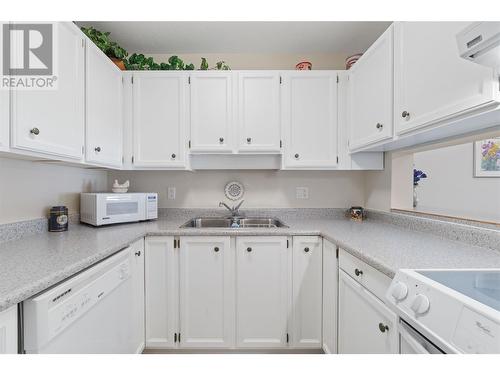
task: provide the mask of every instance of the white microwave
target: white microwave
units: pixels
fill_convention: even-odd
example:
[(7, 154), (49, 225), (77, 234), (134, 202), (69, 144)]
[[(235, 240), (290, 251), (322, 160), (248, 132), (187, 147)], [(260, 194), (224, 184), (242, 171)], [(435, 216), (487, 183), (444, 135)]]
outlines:
[(100, 226), (110, 224), (133, 222), (155, 219), (158, 219), (158, 197), (157, 193), (82, 193), (80, 201), (80, 221), (95, 226)]

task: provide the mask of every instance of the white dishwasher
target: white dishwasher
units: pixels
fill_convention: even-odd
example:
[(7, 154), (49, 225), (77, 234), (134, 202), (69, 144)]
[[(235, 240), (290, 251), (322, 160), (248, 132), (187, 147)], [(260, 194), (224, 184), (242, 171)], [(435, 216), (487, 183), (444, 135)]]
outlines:
[(134, 353), (138, 350), (132, 322), (133, 317), (133, 290), (131, 270), (130, 248), (127, 248), (60, 284), (24, 302), (23, 307), (24, 353)]

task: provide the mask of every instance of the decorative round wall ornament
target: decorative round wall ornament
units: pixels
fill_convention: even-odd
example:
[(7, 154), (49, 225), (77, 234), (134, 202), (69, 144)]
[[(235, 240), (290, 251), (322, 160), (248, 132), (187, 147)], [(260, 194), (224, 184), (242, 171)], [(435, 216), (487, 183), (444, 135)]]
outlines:
[(225, 189), (225, 196), (229, 199), (234, 201), (238, 200), (242, 198), (244, 194), (244, 189), (243, 185), (239, 182), (235, 181), (231, 181), (226, 184)]

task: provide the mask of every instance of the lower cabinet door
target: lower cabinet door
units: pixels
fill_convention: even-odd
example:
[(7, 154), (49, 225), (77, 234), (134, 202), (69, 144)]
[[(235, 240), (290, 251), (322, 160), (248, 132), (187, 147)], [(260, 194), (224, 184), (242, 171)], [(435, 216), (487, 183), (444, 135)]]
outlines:
[(291, 261), (290, 252), (287, 246), (287, 237), (269, 236), (265, 237), (236, 237), (236, 327), (237, 347), (252, 348), (272, 348), (287, 347), (289, 335), (288, 330), (287, 313), (289, 306), (289, 292), (291, 284)]
[(339, 313), (338, 330), (338, 352), (341, 354), (351, 353), (368, 354), (398, 354), (398, 338), (396, 330), (397, 318), (395, 314), (390, 310), (377, 298), (342, 270), (339, 270), (339, 292), (338, 309)]
[(188, 348), (229, 348), (234, 346), (234, 252), (231, 248), (230, 237), (196, 237), (181, 237), (180, 242), (180, 346)]
[(174, 249), (174, 237), (162, 237), (147, 237), (145, 244), (145, 301), (146, 323), (146, 348), (159, 349), (177, 347), (178, 319), (178, 303), (179, 299), (178, 292), (178, 258), (176, 249)]
[(293, 322), (292, 343), (293, 347), (302, 348), (321, 348), (322, 344), (321, 336), (322, 334), (322, 241), (321, 237), (313, 236), (293, 236)]
[(18, 354), (18, 330), (17, 309), (17, 305), (15, 305), (5, 310), (0, 312), (0, 354)]
[(323, 350), (328, 354), (332, 354), (337, 353), (337, 316), (338, 264), (336, 254), (336, 245), (325, 239), (323, 239), (323, 325), (322, 330)]
[(134, 329), (132, 330), (133, 334), (132, 340), (136, 348), (136, 353), (141, 353), (145, 346), (145, 295), (144, 288), (145, 264), (144, 260), (145, 256), (144, 251), (144, 239), (142, 238), (130, 245), (130, 253), (132, 269), (133, 293), (132, 302), (133, 300), (132, 324)]

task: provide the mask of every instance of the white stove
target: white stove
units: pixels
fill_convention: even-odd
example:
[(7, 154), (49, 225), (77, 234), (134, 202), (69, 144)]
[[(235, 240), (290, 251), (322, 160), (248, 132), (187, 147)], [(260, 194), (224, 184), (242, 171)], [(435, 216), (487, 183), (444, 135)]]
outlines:
[(473, 270), (401, 270), (397, 272), (386, 294), (387, 303), (399, 316), (400, 346), (401, 352), (440, 353), (500, 353), (500, 269), (475, 269)]

